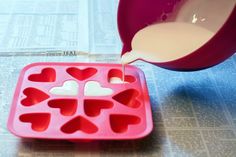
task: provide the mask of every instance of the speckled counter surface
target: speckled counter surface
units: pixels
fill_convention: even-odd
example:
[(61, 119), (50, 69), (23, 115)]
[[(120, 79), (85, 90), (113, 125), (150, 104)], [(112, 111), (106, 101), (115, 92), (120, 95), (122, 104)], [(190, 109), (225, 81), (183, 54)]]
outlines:
[(165, 70), (146, 63), (140, 62), (134, 64), (142, 69), (145, 73), (148, 85), (152, 107), (154, 123), (154, 130), (151, 135), (144, 139), (131, 141), (96, 141), (88, 143), (78, 143), (76, 144), (64, 141), (45, 141), (22, 139), (16, 137), (9, 133), (6, 127), (7, 119), (14, 90), (20, 70), (26, 65), (33, 62), (57, 61), (64, 62), (118, 62), (120, 56), (112, 55), (92, 55), (88, 56), (38, 56), (0, 57), (0, 116), (0, 156), (6, 157), (11, 156), (102, 156), (164, 156), (168, 157), (183, 156), (189, 157), (190, 156), (234, 157), (236, 153), (236, 60), (236, 56), (231, 58), (219, 65), (206, 70), (195, 72), (177, 72)]

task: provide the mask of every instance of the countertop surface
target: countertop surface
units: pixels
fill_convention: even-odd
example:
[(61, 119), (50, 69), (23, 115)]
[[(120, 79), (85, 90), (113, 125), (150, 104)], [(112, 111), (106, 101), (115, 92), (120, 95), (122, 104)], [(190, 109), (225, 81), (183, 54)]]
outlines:
[(45, 62), (49, 61), (72, 62), (106, 62), (113, 63), (119, 61), (119, 55), (93, 55), (85, 56), (34, 56), (0, 57), (0, 67), (1, 71), (0, 80), (0, 123), (0, 156), (6, 157), (11, 156), (107, 156), (164, 156), (168, 157), (175, 156), (192, 156), (233, 157), (236, 153), (236, 94), (236, 57), (232, 57), (223, 63), (209, 69), (196, 72), (177, 72), (165, 70), (143, 62), (138, 62), (134, 64), (143, 70), (146, 76), (152, 108), (154, 124), (154, 130), (149, 136), (141, 140), (123, 141), (97, 141), (86, 143), (73, 143), (65, 141), (50, 141), (23, 139), (18, 138), (14, 136), (7, 130), (6, 125), (9, 111), (15, 86), (21, 69), (26, 65), (33, 62)]
[[(11, 134), (6, 128), (8, 116), (14, 91), (20, 71), (26, 65), (35, 62), (98, 62), (119, 63), (119, 57), (118, 53), (121, 46), (116, 27), (116, 11), (118, 0), (113, 1), (107, 0), (43, 0), (39, 1), (27, 0), (10, 0), (8, 1), (0, 0), (0, 50), (1, 48), (0, 60), (0, 157), (6, 157), (19, 156), (23, 157), (40, 156), (64, 156), (68, 157), (73, 156), (102, 156), (139, 156), (192, 157), (235, 157), (236, 149), (236, 56), (232, 57), (223, 63), (209, 69), (195, 72), (175, 72), (159, 68), (147, 63), (141, 62), (137, 62), (134, 64), (145, 72), (152, 107), (154, 126), (154, 130), (148, 137), (139, 140), (125, 141), (101, 141), (73, 143), (66, 141), (52, 141), (25, 139), (18, 138)], [(91, 53), (79, 54), (57, 53), (57, 50), (79, 50)], [(49, 53), (42, 53), (46, 50), (53, 51)]]

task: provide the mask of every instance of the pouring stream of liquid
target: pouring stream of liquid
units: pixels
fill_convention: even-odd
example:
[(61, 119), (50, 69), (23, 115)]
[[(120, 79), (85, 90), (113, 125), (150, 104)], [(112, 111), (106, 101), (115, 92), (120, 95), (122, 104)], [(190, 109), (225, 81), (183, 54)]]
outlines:
[(121, 60), (123, 64), (126, 64), (134, 61), (138, 59), (141, 59), (152, 62), (166, 62), (178, 59), (187, 55), (193, 52), (199, 48), (211, 38), (213, 37), (214, 33), (202, 27), (193, 24), (176, 22), (168, 22), (170, 23), (155, 24), (147, 27), (137, 32), (134, 37), (132, 41), (132, 50), (130, 53), (126, 53), (122, 56)]
[[(132, 51), (124, 54), (121, 58), (122, 67), (123, 71), (123, 76), (124, 74), (124, 65), (132, 62), (136, 60), (140, 59), (151, 62), (160, 62), (158, 63), (172, 61), (183, 57), (193, 52), (199, 48), (205, 43), (213, 37), (214, 33), (211, 31), (200, 26), (194, 24), (179, 22), (169, 22), (167, 23), (155, 24), (148, 26), (141, 30), (136, 33), (132, 40)], [(122, 79), (124, 80), (124, 75)]]

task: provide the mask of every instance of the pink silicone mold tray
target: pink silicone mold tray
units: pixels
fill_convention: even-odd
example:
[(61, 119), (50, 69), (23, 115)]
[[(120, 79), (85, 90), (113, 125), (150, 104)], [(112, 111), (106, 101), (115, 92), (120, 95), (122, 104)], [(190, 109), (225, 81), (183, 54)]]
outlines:
[(16, 89), (8, 122), (8, 128), (15, 135), (26, 138), (53, 139), (80, 140), (111, 140), (134, 139), (141, 138), (149, 134), (153, 127), (152, 117), (150, 103), (144, 75), (142, 71), (133, 66), (127, 65), (126, 70), (125, 83), (121, 81), (122, 76), (121, 65), (117, 64), (101, 64), (79, 63), (35, 63), (25, 67), (21, 72)]

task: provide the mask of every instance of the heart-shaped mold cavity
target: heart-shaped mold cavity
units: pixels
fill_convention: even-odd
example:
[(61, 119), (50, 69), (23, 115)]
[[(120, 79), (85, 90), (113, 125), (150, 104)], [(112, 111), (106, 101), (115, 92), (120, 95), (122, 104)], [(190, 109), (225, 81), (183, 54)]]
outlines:
[(87, 68), (82, 70), (75, 67), (70, 67), (72, 68), (69, 68), (66, 70), (67, 72), (68, 73), (73, 77), (81, 81), (85, 80), (91, 77), (97, 73), (97, 69), (93, 68)]
[(56, 71), (52, 68), (46, 68), (42, 69), (41, 73), (37, 74), (32, 74), (27, 78), (31, 81), (38, 82), (54, 82), (56, 79)]
[(141, 122), (139, 121), (141, 121), (139, 117), (132, 115), (115, 114), (111, 114), (113, 115), (110, 115), (110, 121), (111, 129), (116, 133), (123, 133), (127, 131), (130, 124), (131, 125), (135, 125), (139, 123)]
[(54, 100), (50, 100), (48, 103), (48, 106), (52, 108), (56, 108), (60, 109), (60, 113), (65, 116), (71, 116), (75, 114), (77, 107), (77, 100), (75, 99), (52, 99)]
[(42, 91), (38, 89), (31, 87), (24, 89), (24, 91), (23, 92), (26, 97), (26, 98), (21, 101), (21, 104), (25, 106), (32, 106), (45, 100), (49, 98), (49, 95), (48, 95)]
[(50, 121), (50, 117), (51, 117), (49, 113), (26, 113), (28, 114), (24, 114), (19, 117), (20, 121), (24, 123), (31, 123), (31, 128), (35, 131), (41, 132), (46, 130), (48, 128)]
[(99, 82), (95, 81), (89, 81), (87, 82), (86, 83), (84, 89), (84, 95), (87, 96), (106, 96), (111, 95), (113, 94), (113, 90), (109, 88), (102, 87)]
[(98, 130), (97, 126), (85, 118), (81, 116), (78, 116), (76, 117), (64, 124), (61, 128), (62, 132), (69, 134), (71, 134), (77, 131), (80, 131), (90, 134), (97, 132)]
[(139, 96), (139, 92), (137, 90), (133, 89), (129, 89), (124, 91), (123, 91), (114, 96), (113, 95), (113, 99), (122, 104), (129, 107), (134, 108), (138, 108), (140, 106), (140, 102), (137, 99), (138, 94)]
[(123, 82), (123, 72), (121, 70), (117, 69), (111, 69), (108, 73), (108, 82), (112, 84), (117, 84), (130, 83), (134, 82), (136, 80), (134, 76), (130, 75), (125, 75), (124, 80)]
[(84, 111), (87, 116), (89, 116), (94, 117), (99, 115), (101, 111), (101, 110), (108, 109), (112, 108), (113, 107), (113, 103), (111, 101), (105, 100), (88, 99), (87, 99), (85, 100), (84, 101)]
[(70, 81), (65, 81), (62, 86), (58, 87), (55, 87), (51, 88), (49, 92), (52, 94), (56, 95), (67, 96), (76, 96), (78, 94), (78, 90), (79, 86), (77, 82), (73, 80), (68, 80)]

